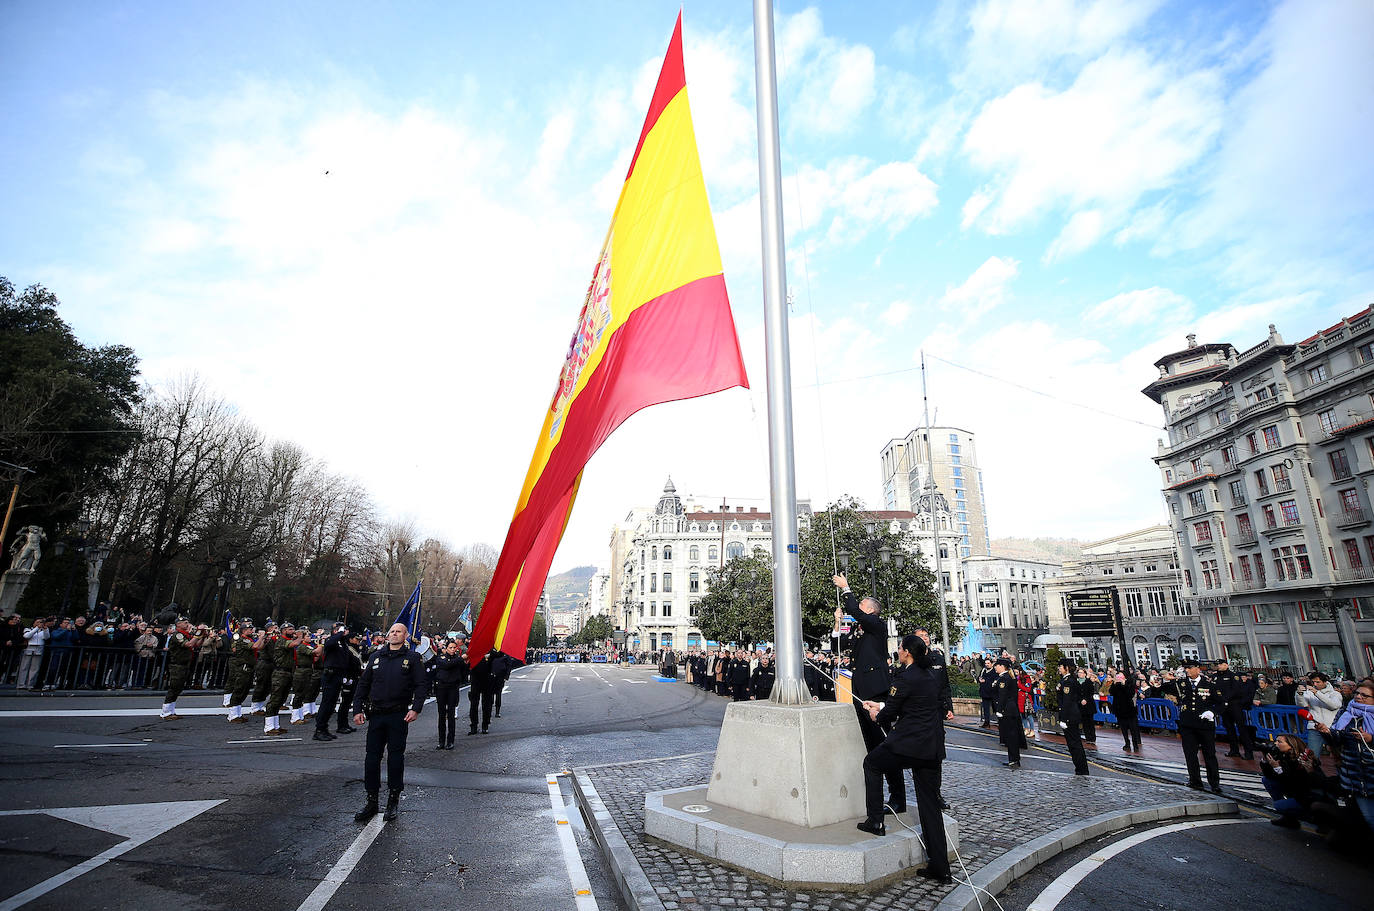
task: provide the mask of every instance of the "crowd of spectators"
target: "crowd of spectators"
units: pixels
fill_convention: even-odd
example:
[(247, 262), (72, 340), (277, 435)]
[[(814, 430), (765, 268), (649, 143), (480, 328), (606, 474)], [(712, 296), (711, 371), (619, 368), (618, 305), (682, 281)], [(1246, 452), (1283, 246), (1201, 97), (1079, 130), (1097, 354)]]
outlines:
[[(166, 641), (173, 628), (170, 622), (149, 621), (139, 614), (128, 615), (100, 604), (94, 612), (70, 617), (46, 616), (27, 621), (14, 613), (0, 620), (0, 684), (37, 692), (60, 690), (109, 690), (155, 688), (161, 686), (165, 672)], [(202, 625), (199, 629), (206, 633), (193, 670), (192, 682), (199, 687), (221, 686), (225, 671), (222, 655), (228, 643), (223, 633)]]

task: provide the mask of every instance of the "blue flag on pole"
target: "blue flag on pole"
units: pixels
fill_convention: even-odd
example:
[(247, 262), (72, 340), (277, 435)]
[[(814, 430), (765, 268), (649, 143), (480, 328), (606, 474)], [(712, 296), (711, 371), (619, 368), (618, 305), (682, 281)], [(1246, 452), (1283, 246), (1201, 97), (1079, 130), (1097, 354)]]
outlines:
[(421, 598), (421, 592), (422, 580), (417, 582), (414, 590), (406, 602), (395, 622), (406, 626), (412, 639), (418, 639), (420, 626)]
[(471, 602), (469, 602), (459, 619), (465, 630), (471, 630)]
[(226, 636), (232, 638), (233, 634), (233, 616), (230, 610), (226, 609), (224, 621)]

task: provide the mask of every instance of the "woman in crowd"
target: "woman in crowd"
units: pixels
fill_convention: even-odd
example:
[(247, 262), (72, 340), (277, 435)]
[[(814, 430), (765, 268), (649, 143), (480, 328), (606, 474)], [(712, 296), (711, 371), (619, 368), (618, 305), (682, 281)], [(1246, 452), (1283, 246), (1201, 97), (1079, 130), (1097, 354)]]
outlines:
[(1358, 808), (1368, 829), (1374, 830), (1374, 679), (1366, 678), (1358, 684), (1350, 704), (1331, 725), (1319, 723), (1315, 724), (1317, 730), (1328, 737), (1339, 760), (1340, 781), (1348, 799), (1353, 801)]
[(1108, 689), (1108, 694), (1112, 711), (1115, 716), (1124, 741), (1123, 750), (1129, 752), (1133, 750), (1137, 753), (1141, 751), (1141, 731), (1138, 720), (1136, 683), (1134, 678), (1118, 671)]

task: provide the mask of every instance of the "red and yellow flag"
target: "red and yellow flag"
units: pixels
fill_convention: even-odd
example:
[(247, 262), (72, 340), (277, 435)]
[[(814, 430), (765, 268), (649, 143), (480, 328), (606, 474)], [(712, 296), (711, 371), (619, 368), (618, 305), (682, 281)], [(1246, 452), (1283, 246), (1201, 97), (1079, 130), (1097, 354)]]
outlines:
[(542, 429), (491, 584), (472, 635), (468, 656), (474, 664), (492, 647), (521, 658), (548, 571), (569, 518), (584, 466), (607, 437), (629, 416), (650, 405), (700, 396), (748, 384), (725, 286), (720, 256), (695, 142), (686, 90), (679, 14), (647, 116)]

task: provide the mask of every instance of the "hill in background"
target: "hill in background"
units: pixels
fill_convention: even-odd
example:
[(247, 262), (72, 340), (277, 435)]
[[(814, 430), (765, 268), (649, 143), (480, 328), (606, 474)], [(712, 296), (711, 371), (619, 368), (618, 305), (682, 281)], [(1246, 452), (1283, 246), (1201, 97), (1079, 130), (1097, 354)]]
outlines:
[(1085, 542), (1075, 539), (1004, 537), (991, 539), (991, 552), (995, 556), (1055, 563), (1080, 559)]
[(574, 610), (586, 596), (589, 583), (596, 571), (596, 566), (589, 565), (576, 567), (559, 574), (549, 576), (543, 589), (547, 596), (551, 610)]

